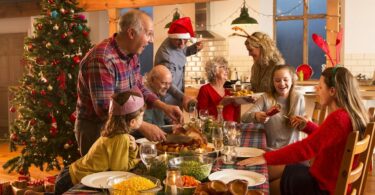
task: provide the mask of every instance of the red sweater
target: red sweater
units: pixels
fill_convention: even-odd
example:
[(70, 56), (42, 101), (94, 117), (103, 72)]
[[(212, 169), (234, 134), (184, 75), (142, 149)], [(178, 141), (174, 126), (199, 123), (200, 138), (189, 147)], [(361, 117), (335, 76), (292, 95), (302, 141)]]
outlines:
[(289, 164), (311, 159), (315, 157), (314, 162), (310, 168), (310, 172), (314, 178), (318, 181), (321, 190), (328, 190), (330, 194), (334, 194), (339, 171), (348, 134), (353, 131), (350, 117), (344, 109), (339, 109), (331, 113), (321, 125), (320, 127), (309, 121), (303, 131), (309, 134), (307, 138), (303, 140), (287, 146), (278, 150), (267, 152), (264, 156), (268, 165)]
[[(201, 87), (197, 97), (198, 103), (197, 107), (198, 111), (202, 109), (207, 109), (210, 115), (217, 117), (217, 104), (218, 106), (223, 97), (221, 97), (211, 85), (212, 84), (206, 84), (202, 86)], [(234, 106), (233, 104), (229, 104), (223, 107), (223, 116), (224, 120), (229, 121), (237, 121), (238, 118), (240, 113), (240, 106)], [(225, 90), (225, 96), (230, 95), (230, 91), (226, 89)]]

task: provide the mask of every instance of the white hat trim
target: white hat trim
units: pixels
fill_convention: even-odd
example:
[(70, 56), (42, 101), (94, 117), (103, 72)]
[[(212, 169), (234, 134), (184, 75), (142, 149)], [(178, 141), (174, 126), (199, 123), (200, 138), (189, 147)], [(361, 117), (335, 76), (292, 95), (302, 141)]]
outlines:
[(189, 39), (191, 38), (189, 33), (175, 33), (171, 34), (168, 34), (169, 39), (170, 38), (177, 39)]

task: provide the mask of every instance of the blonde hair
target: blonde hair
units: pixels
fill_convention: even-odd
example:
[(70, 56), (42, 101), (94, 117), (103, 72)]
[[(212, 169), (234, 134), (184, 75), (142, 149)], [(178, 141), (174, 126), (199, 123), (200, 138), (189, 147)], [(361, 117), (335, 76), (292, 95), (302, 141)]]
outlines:
[[(131, 120), (137, 118), (144, 110), (143, 106), (142, 108), (134, 112), (128, 114), (122, 115), (114, 115), (110, 113), (107, 121), (103, 129), (102, 128), (101, 136), (106, 137), (112, 137), (119, 134), (127, 134), (132, 132), (132, 128), (131, 130), (129, 126)], [(121, 106), (126, 103), (131, 96), (135, 96), (142, 97), (141, 95), (133, 91), (125, 91), (127, 92), (123, 92), (112, 95), (112, 99)]]
[(295, 74), (295, 68), (289, 65), (278, 65), (273, 68), (271, 76), (269, 81), (271, 89), (270, 88), (269, 96), (271, 96), (274, 102), (274, 104), (276, 104), (276, 100), (278, 96), (276, 89), (273, 82), (275, 81), (273, 79), (276, 72), (276, 71), (284, 69), (288, 70), (292, 80), (292, 86), (290, 87), (289, 96), (288, 95), (286, 106), (287, 104), (287, 113), (288, 115), (294, 113), (295, 113), (295, 108), (290, 106), (290, 104), (291, 96), (295, 93), (295, 83), (297, 79), (297, 77)]
[(361, 100), (358, 83), (349, 70), (343, 67), (339, 67), (334, 67), (326, 68), (322, 73), (323, 78), (324, 76), (324, 81), (326, 85), (330, 88), (332, 87), (336, 89), (336, 100), (337, 106), (346, 110), (349, 115), (351, 119), (353, 130), (358, 130), (363, 137), (366, 126), (369, 121), (369, 117)]
[(267, 34), (260, 32), (255, 32), (249, 36), (248, 37), (245, 42), (246, 47), (248, 50), (252, 47), (253, 48), (259, 48), (260, 50), (260, 60), (254, 63), (262, 64), (263, 65), (267, 65), (271, 62), (276, 65), (282, 64), (286, 63), (285, 62), (280, 52), (277, 48), (275, 43)]
[(226, 66), (224, 67), (228, 68), (228, 61), (222, 56), (217, 56), (212, 59), (208, 60), (205, 65), (205, 69), (208, 81), (211, 83), (215, 81), (216, 73), (216, 67), (221, 66)]

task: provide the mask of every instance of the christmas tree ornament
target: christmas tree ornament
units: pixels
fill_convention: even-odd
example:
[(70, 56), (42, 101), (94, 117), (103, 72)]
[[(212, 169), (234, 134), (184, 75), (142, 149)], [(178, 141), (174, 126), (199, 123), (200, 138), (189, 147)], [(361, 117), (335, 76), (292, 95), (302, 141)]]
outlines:
[(80, 56), (75, 56), (73, 57), (73, 61), (75, 64), (79, 64), (80, 62)]
[(60, 102), (60, 105), (64, 106), (65, 104), (66, 103), (62, 100), (60, 100), (59, 104)]
[(31, 136), (33, 137), (30, 137), (30, 141), (34, 143), (36, 141), (36, 137), (35, 136)]
[(48, 100), (47, 103), (46, 103), (48, 108), (50, 108), (54, 105), (50, 102)]
[(30, 120), (30, 125), (33, 126), (35, 125), (37, 121), (36, 121), (34, 118)]
[(48, 0), (49, 3), (52, 4), (54, 3), (54, 0)]
[(75, 123), (77, 115), (75, 114), (77, 114), (75, 110), (70, 116), (70, 121), (73, 123)]
[(74, 9), (71, 9), (70, 12), (72, 14), (76, 13), (75, 12)]
[(59, 64), (59, 61), (57, 60), (53, 60), (52, 62), (52, 66), (55, 66)]
[(13, 107), (10, 107), (9, 111), (13, 113), (16, 112), (16, 108), (12, 106)]
[(64, 8), (60, 8), (60, 13), (65, 14), (66, 14), (66, 10)]
[(67, 143), (65, 144), (64, 145), (64, 149), (69, 149), (70, 147), (71, 146)]
[(53, 27), (53, 30), (57, 30), (55, 31), (59, 30), (59, 27), (56, 23)]
[(42, 142), (46, 143), (48, 140), (49, 139), (45, 136), (42, 137)]
[(55, 19), (56, 18), (57, 18), (59, 14), (57, 14), (59, 13), (55, 10), (51, 12), (51, 17)]
[(69, 72), (68, 74), (68, 78), (71, 79), (72, 79), (72, 76)]
[(50, 91), (54, 90), (52, 89), (54, 88), (50, 85), (48, 85), (47, 89)]
[(40, 93), (42, 96), (45, 96), (46, 94), (45, 90), (41, 90)]
[(82, 31), (83, 36), (87, 37), (89, 34), (89, 32), (85, 30)]
[(31, 52), (33, 49), (33, 45), (32, 44), (28, 44), (27, 49), (27, 50)]
[(70, 38), (69, 41), (71, 44), (75, 43), (75, 40), (72, 38)]
[(18, 141), (18, 137), (17, 134), (13, 133), (10, 135), (10, 139), (13, 141)]
[(67, 33), (63, 33), (61, 36), (62, 39), (64, 39), (69, 35)]
[(66, 90), (66, 79), (64, 71), (63, 73), (62, 71), (58, 77), (57, 76), (57, 80), (59, 83), (59, 88), (64, 90), (65, 88)]
[(51, 48), (52, 45), (49, 41), (46, 45), (46, 48), (49, 48), (47, 49)]
[(37, 90), (32, 90), (31, 93), (34, 97), (35, 96), (37, 92), (35, 91)]
[(38, 30), (42, 30), (43, 28), (43, 24), (39, 23), (36, 25)]
[(35, 60), (36, 63), (40, 65), (44, 65), (44, 59), (39, 57), (38, 56)]
[(81, 31), (83, 30), (83, 27), (80, 25), (78, 25), (77, 28), (80, 32)]

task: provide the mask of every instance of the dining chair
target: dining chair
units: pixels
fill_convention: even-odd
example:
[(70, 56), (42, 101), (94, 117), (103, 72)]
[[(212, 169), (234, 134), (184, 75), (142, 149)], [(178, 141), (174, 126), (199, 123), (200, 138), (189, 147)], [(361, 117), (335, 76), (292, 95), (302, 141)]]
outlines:
[(322, 106), (321, 105), (318, 101), (315, 101), (314, 103), (314, 107), (312, 117), (312, 122), (313, 122), (317, 124), (321, 124), (324, 120), (326, 118), (327, 112), (327, 108)]
[[(367, 124), (365, 133), (364, 138), (359, 140), (359, 131), (354, 131), (349, 134), (346, 144), (343, 157), (340, 168), (337, 182), (336, 184), (335, 195), (346, 195), (348, 188), (348, 184), (351, 184), (351, 194), (363, 194), (366, 182), (369, 166), (371, 162), (372, 150), (374, 146), (374, 133), (375, 129), (374, 122), (371, 122)], [(356, 155), (358, 155), (358, 166), (352, 170), (352, 166)]]

